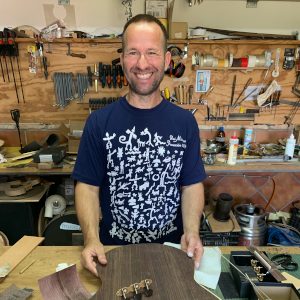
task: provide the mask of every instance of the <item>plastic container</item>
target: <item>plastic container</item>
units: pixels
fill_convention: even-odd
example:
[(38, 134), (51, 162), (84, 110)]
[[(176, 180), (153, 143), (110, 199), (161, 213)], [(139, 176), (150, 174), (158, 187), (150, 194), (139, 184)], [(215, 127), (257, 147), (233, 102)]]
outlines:
[(294, 137), (293, 133), (292, 133), (289, 139), (287, 139), (285, 151), (285, 155), (287, 155), (291, 157), (292, 159), (293, 157), (294, 151), (296, 143), (296, 139), (294, 139)]
[(237, 156), (238, 144), (239, 141), (236, 135), (236, 132), (234, 132), (234, 134), (231, 138), (229, 142), (229, 152), (228, 159), (227, 163), (230, 165), (235, 165), (236, 163)]
[(244, 144), (244, 145), (247, 149), (249, 147), (249, 143), (253, 142), (252, 141), (252, 139), (253, 129), (245, 129)]
[(216, 143), (220, 143), (223, 147), (225, 144), (225, 136), (224, 127), (220, 127), (218, 134), (216, 138)]

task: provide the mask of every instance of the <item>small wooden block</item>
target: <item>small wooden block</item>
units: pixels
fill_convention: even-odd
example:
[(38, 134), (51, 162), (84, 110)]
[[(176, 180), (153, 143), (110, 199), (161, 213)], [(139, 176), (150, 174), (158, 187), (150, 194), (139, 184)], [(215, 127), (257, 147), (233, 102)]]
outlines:
[(36, 162), (32, 161), (30, 163), (29, 161), (28, 167), (34, 167), (38, 168), (38, 164), (40, 163), (34, 163)]
[(46, 162), (44, 163), (38, 163), (38, 169), (52, 169), (55, 165), (56, 163), (55, 162), (51, 162), (51, 163)]
[(300, 290), (300, 280), (295, 277), (291, 275), (286, 272), (283, 272), (282, 275), (287, 279), (281, 282), (284, 283), (292, 283), (298, 291), (299, 288)]

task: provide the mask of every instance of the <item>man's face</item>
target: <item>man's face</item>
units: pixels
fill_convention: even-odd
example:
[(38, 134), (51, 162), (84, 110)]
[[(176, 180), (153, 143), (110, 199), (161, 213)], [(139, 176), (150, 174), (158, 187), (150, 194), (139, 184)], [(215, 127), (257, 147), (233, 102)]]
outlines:
[(155, 23), (132, 23), (127, 29), (125, 33), (125, 43), (124, 52), (120, 56), (124, 74), (128, 82), (129, 86), (137, 95), (146, 96), (150, 95), (157, 91), (158, 88), (163, 79), (165, 70), (166, 70), (170, 62), (170, 53), (168, 52), (164, 55), (163, 42), (163, 33), (160, 27)]

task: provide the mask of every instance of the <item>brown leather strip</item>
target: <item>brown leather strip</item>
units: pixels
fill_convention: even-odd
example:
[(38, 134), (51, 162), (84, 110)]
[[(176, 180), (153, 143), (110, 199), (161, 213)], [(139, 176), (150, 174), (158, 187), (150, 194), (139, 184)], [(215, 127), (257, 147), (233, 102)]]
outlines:
[(237, 58), (236, 60), (234, 57), (232, 67), (241, 67), (241, 58)]

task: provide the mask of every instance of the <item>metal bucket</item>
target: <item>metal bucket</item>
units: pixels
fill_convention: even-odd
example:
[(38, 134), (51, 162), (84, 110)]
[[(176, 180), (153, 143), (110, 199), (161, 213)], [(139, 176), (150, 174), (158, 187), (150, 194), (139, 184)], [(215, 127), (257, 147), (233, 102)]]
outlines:
[[(266, 218), (267, 212), (263, 207), (259, 206), (254, 206), (251, 204), (241, 204), (234, 207), (235, 216), (241, 228), (241, 231), (238, 240), (238, 246), (246, 246), (251, 245), (258, 246), (262, 246), (266, 244), (266, 237), (267, 229)], [(259, 213), (263, 210), (263, 214)]]

